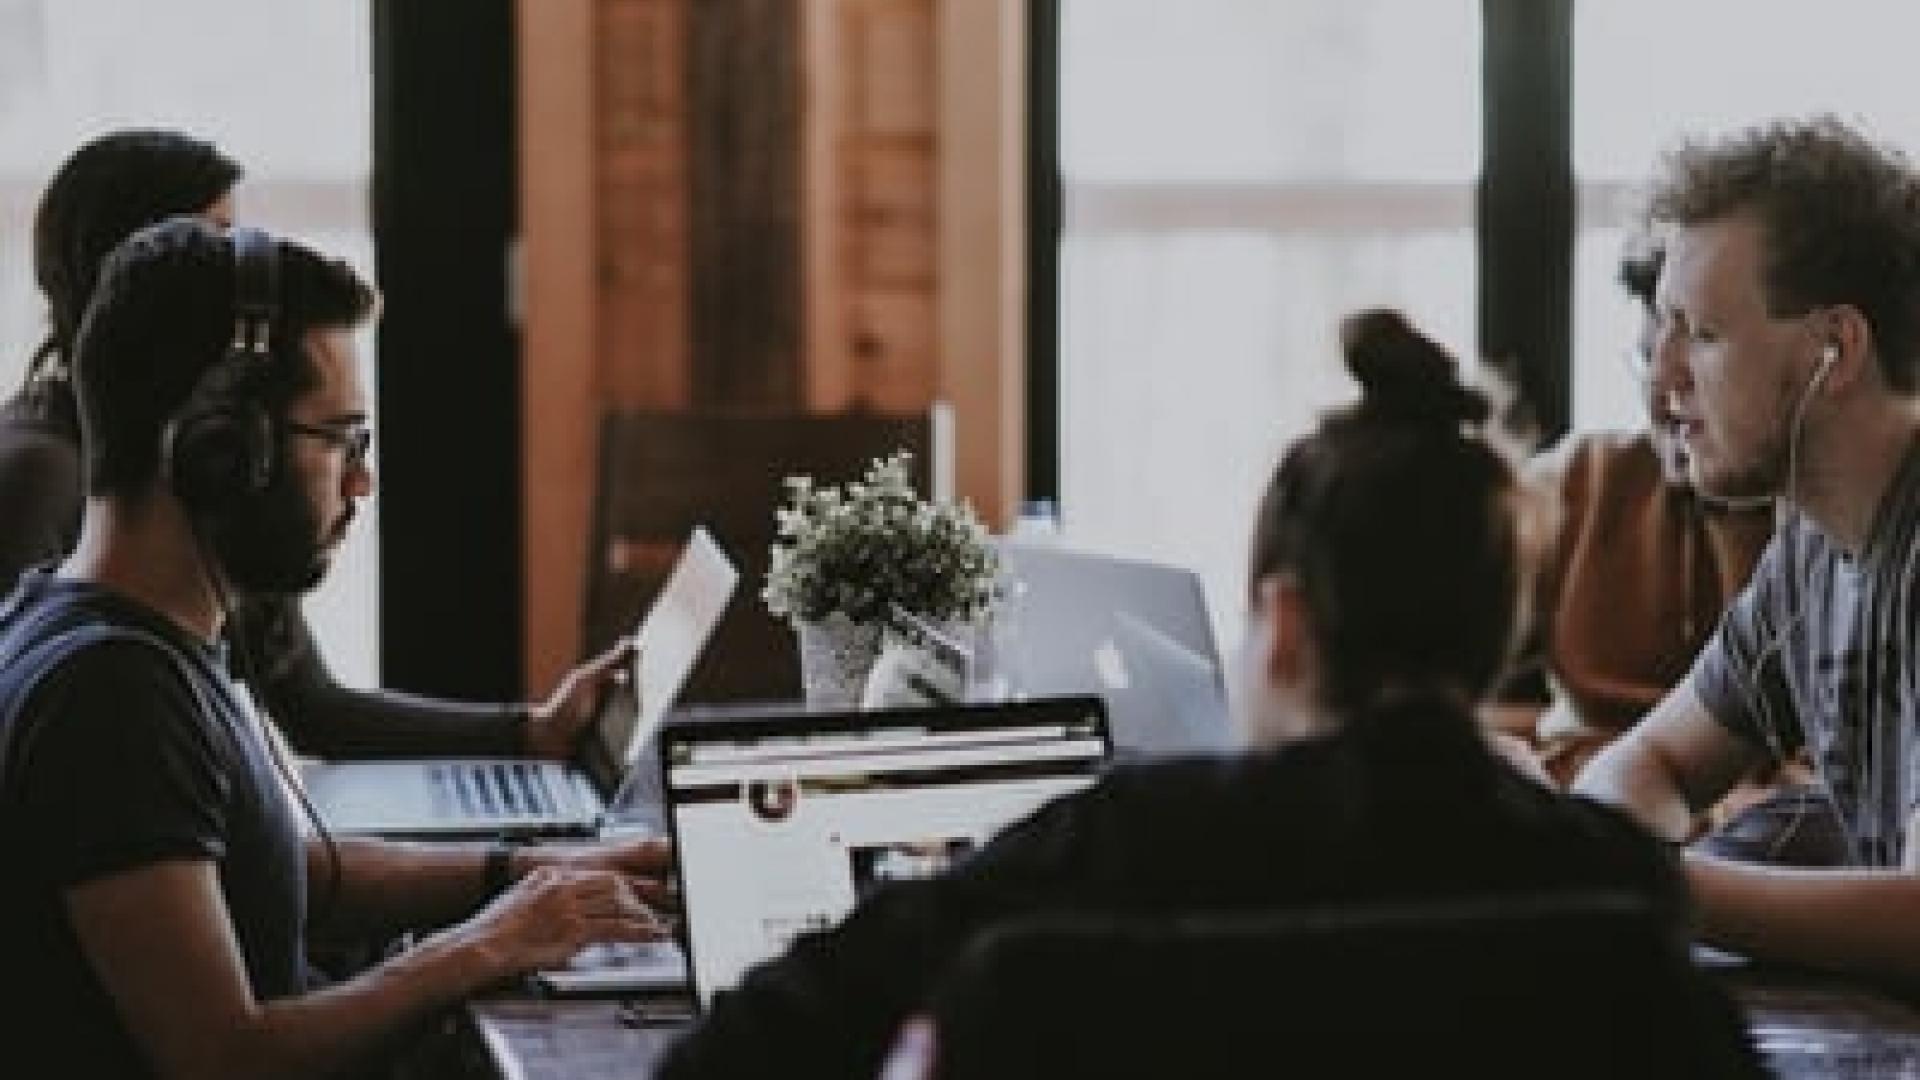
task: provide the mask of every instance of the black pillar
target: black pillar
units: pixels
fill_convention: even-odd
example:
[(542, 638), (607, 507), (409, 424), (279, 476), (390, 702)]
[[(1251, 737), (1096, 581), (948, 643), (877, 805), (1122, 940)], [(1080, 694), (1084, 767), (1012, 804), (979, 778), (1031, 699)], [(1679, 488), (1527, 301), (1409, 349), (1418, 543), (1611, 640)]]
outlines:
[(1025, 493), (1028, 498), (1059, 500), (1060, 263), (1064, 202), (1060, 155), (1060, 0), (1030, 0), (1028, 6), (1027, 61), (1028, 129), (1026, 135), (1027, 166), (1026, 444)]
[(378, 336), (378, 479), (381, 486), (382, 680), (389, 686), (439, 695), (496, 700), (518, 700), (522, 691), (519, 340), (508, 311), (508, 252), (516, 229), (515, 112), (512, 0), (375, 0), (374, 17), (374, 224), (377, 271), (386, 302)]
[(1575, 220), (1575, 194), (1571, 160), (1572, 0), (1483, 0), (1483, 169), (1478, 193), (1479, 331), (1481, 352), (1515, 380), (1523, 401), (1543, 437), (1551, 439), (1566, 431), (1571, 422), (1571, 315)]

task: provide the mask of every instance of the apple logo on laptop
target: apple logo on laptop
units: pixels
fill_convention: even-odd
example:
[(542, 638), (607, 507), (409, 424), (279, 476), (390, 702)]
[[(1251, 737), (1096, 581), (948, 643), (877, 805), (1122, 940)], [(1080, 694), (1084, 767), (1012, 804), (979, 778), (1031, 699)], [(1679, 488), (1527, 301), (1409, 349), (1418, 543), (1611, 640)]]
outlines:
[(1109, 638), (1094, 650), (1092, 657), (1094, 669), (1102, 685), (1110, 690), (1123, 691), (1130, 687), (1130, 681), (1123, 655), (1113, 639)]

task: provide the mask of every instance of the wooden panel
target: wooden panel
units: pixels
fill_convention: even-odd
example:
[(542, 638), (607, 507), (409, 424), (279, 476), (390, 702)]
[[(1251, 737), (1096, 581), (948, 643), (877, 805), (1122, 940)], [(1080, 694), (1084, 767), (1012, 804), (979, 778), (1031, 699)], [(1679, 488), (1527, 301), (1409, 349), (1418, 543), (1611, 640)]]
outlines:
[(930, 134), (935, 128), (937, 95), (932, 3), (928, 0), (843, 0), (846, 37), (851, 65), (849, 69), (847, 110), (843, 119), (849, 129), (866, 136)]
[(525, 449), (522, 471), (527, 683), (535, 692), (550, 685), (579, 658), (580, 594), (592, 506), (598, 418), (609, 403), (629, 408), (682, 406), (691, 398), (689, 357), (685, 77), (687, 0), (521, 0), (518, 10), (524, 357), (521, 380)]
[(520, 153), (522, 366), (519, 381), (524, 436), (521, 478), (525, 680), (529, 692), (539, 693), (575, 660), (578, 636), (578, 583), (586, 555), (596, 449), (591, 425), (579, 422), (596, 409), (598, 297), (594, 258), (597, 243), (593, 65), (580, 62), (592, 54), (597, 0), (521, 0), (517, 7)]
[(594, 0), (521, 0), (516, 9), (520, 98), (520, 413), (525, 432), (520, 459), (520, 557), (524, 571), (524, 661), (529, 692), (539, 692), (571, 664), (581, 632), (575, 583), (586, 558), (586, 528), (593, 503), (593, 436), (577, 422), (594, 404), (597, 308), (593, 259), (581, 257), (596, 249), (593, 210), (593, 66), (579, 62), (592, 49)]
[(931, 138), (921, 135), (889, 140), (861, 139), (843, 156), (845, 213), (842, 262), (847, 278), (865, 288), (912, 289), (930, 295), (935, 279), (935, 177)]
[(844, 260), (838, 210), (843, 179), (840, 128), (847, 78), (838, 0), (813, 0), (800, 5), (801, 66), (803, 112), (800, 139), (803, 214), (801, 224), (804, 321), (803, 402), (811, 411), (833, 411), (847, 408), (852, 400), (852, 375), (840, 276)]
[(937, 366), (933, 298), (926, 290), (886, 290), (870, 287), (851, 299), (847, 320), (854, 349), (854, 370), (857, 400), (862, 407), (894, 412), (924, 409), (933, 400)]
[(793, 0), (699, 0), (690, 7), (689, 97), (691, 113), (689, 178), (694, 197), (691, 204), (693, 396), (704, 407), (791, 409), (800, 402), (802, 334), (801, 298), (798, 15)]
[[(991, 523), (1005, 524), (1020, 496), (1022, 407), (1023, 0), (521, 0), (519, 10), (524, 247), (527, 623), (529, 686), (544, 687), (581, 654), (581, 580), (605, 556), (586, 541), (601, 409), (845, 410), (856, 405), (918, 415), (937, 397), (955, 404), (959, 486)], [(660, 552), (640, 545), (625, 551), (634, 566), (659, 562)], [(765, 517), (772, 505), (729, 491), (726, 499)]]
[(808, 315), (817, 325), (809, 336), (808, 401), (813, 408), (875, 407), (892, 410), (924, 410), (934, 398), (941, 359), (935, 321), (938, 140), (933, 0), (834, 0), (820, 5), (808, 35), (808, 86), (821, 111), (806, 130), (811, 182), (829, 190), (810, 194), (807, 241), (811, 249)]
[(606, 402), (617, 408), (685, 406), (691, 399), (692, 367), (689, 346), (689, 287), (685, 0), (600, 0), (596, 57), (598, 121), (595, 126), (599, 217), (597, 241), (601, 384)]
[(937, 163), (936, 300), (939, 360), (938, 394), (953, 405), (956, 421), (955, 461), (959, 494), (970, 498), (988, 524), (1004, 527), (1014, 519), (1024, 488), (1025, 342), (1025, 0), (940, 0), (938, 10), (939, 127), (942, 151)]

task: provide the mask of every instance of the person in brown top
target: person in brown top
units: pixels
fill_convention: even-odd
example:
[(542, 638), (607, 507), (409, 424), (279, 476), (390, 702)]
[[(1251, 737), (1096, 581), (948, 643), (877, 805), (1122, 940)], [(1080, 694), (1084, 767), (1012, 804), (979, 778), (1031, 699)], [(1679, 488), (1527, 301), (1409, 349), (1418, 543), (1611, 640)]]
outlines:
[[(1702, 500), (1687, 483), (1686, 460), (1661, 400), (1647, 395), (1648, 426), (1637, 432), (1575, 433), (1536, 460), (1530, 471), (1534, 482), (1561, 495), (1561, 521), (1539, 579), (1528, 646), (1500, 699), (1494, 722), (1532, 743), (1552, 777), (1565, 784), (1594, 753), (1631, 726), (1684, 676), (1728, 603), (1748, 579), (1773, 531), (1772, 499), (1738, 506)], [(1621, 262), (1619, 282), (1640, 303), (1643, 317), (1633, 352), (1640, 371), (1654, 335), (1653, 293), (1660, 269), (1659, 251), (1648, 243), (1632, 247)]]

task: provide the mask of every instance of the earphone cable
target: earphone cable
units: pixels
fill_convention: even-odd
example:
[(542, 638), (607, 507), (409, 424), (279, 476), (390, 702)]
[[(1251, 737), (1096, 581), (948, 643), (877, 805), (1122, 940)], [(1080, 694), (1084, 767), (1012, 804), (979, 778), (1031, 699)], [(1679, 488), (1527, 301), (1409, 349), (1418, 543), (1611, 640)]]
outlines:
[[(1737, 661), (1728, 666), (1740, 680), (1750, 707), (1758, 713), (1763, 741), (1778, 776), (1787, 767), (1788, 757), (1771, 701), (1759, 691), (1766, 664), (1783, 649), (1789, 637), (1803, 622), (1807, 614), (1805, 598), (1797, 593), (1787, 598), (1792, 608), (1756, 652), (1753, 662), (1743, 671)], [(1788, 432), (1786, 489), (1784, 495), (1789, 512), (1798, 514), (1796, 498), (1800, 471), (1799, 449), (1806, 415), (1815, 391), (1828, 368), (1822, 364), (1795, 405)], [(1811, 806), (1810, 792), (1798, 784), (1793, 815), (1768, 845), (1768, 858), (1776, 858), (1802, 827)], [(1785, 530), (1785, 514), (1776, 512), (1772, 544), (1776, 559), (1791, 555), (1782, 546)], [(1863, 744), (1863, 756), (1870, 766), (1875, 755), (1871, 745)], [(1723, 504), (1740, 505), (1723, 499)]]
[(198, 556), (212, 586), (229, 642), (233, 650), (238, 680), (247, 690), (247, 699), (261, 725), (261, 735), (266, 744), (264, 748), (285, 788), (291, 793), (320, 840), (327, 857), (327, 883), (308, 921), (310, 925), (322, 925), (333, 911), (343, 886), (343, 868), (337, 842), (286, 758), (273, 744), (267, 726), (275, 723), (264, 701), (259, 674), (245, 640), (246, 634), (237, 622), (237, 607), (225, 580), (211, 557), (211, 549), (199, 524), (196, 520), (191, 527)]

